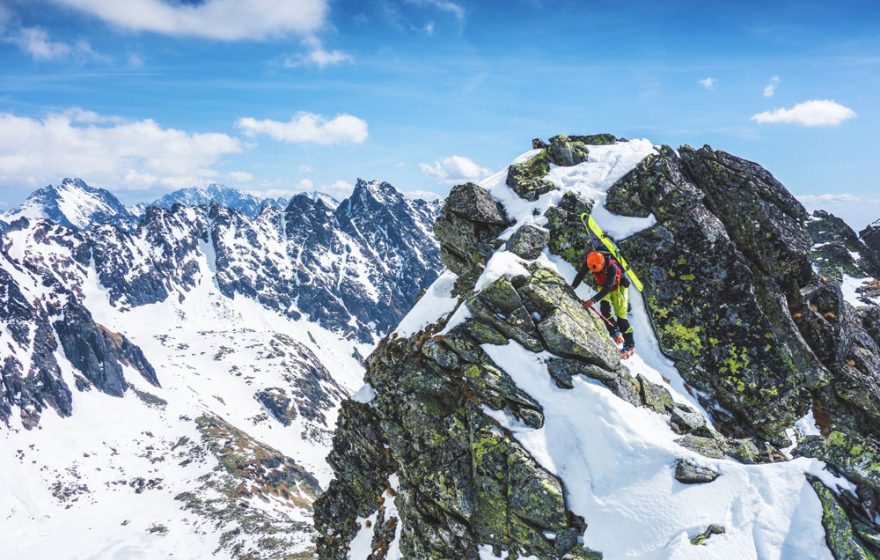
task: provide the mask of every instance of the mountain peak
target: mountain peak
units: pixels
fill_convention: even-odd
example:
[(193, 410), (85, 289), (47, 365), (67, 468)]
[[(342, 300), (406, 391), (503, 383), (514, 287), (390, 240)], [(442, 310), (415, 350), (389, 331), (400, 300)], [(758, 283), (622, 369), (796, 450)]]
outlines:
[(20, 217), (35, 219), (47, 219), (65, 226), (77, 229), (83, 229), (94, 224), (122, 220), (131, 217), (130, 213), (112, 193), (105, 189), (93, 187), (80, 178), (65, 178), (57, 185), (48, 185), (35, 191), (17, 208), (2, 215), (3, 220), (10, 222)]

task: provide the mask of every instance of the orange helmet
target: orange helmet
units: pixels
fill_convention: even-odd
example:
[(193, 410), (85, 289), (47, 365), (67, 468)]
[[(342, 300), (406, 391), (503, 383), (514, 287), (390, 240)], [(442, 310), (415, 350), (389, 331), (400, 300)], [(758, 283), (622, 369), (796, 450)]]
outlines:
[(596, 251), (591, 251), (587, 257), (587, 264), (590, 270), (594, 272), (601, 272), (605, 265), (605, 257), (600, 253)]

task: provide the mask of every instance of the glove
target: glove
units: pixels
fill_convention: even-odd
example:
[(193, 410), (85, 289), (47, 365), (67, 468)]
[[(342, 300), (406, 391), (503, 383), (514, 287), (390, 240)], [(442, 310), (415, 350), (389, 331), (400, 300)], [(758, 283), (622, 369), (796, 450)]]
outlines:
[(584, 309), (588, 309), (593, 307), (594, 303), (592, 299), (587, 299), (582, 302), (582, 306)]

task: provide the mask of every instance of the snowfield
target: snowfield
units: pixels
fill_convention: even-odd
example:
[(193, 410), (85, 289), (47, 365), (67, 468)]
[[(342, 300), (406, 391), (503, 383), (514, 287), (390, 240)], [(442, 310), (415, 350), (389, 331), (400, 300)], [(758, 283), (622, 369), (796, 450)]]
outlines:
[[(625, 403), (602, 384), (583, 377), (577, 377), (571, 390), (557, 388), (546, 368), (549, 353), (534, 354), (513, 341), (504, 346), (482, 345), (487, 354), (544, 408), (545, 424), (540, 430), (529, 427), (503, 411), (484, 410), (510, 430), (543, 467), (556, 474), (564, 483), (569, 509), (587, 519), (585, 546), (603, 553), (607, 559), (697, 559), (828, 560), (833, 558), (825, 543), (821, 503), (803, 475), (810, 472), (831, 487), (853, 488), (849, 482), (831, 475), (820, 461), (803, 458), (772, 464), (746, 465), (730, 459), (708, 459), (674, 443), (676, 435), (660, 414)], [(655, 224), (655, 218), (630, 218), (613, 215), (603, 207), (607, 189), (656, 149), (648, 140), (635, 140), (607, 146), (590, 146), (589, 161), (572, 167), (553, 167), (547, 176), (558, 188), (531, 202), (519, 198), (506, 184), (506, 169), (481, 183), (503, 205), (516, 224), (499, 236), (504, 240), (525, 223), (546, 227), (545, 210), (559, 202), (566, 190), (595, 201), (594, 216), (605, 231), (618, 240)], [(712, 419), (687, 390), (683, 379), (659, 348), (639, 292), (630, 288), (637, 354), (625, 363), (632, 373), (668, 387), (675, 400), (688, 403)], [(434, 307), (417, 305), (397, 332), (403, 336), (447, 315), (455, 305), (446, 294), (454, 279), (444, 275), (429, 289)], [(477, 283), (477, 290), (503, 275), (513, 276), (525, 272), (525, 261), (502, 248), (491, 257)], [(681, 457), (720, 473), (719, 478), (709, 484), (686, 485), (674, 480), (675, 461)], [(547, 250), (534, 262), (556, 271), (570, 283), (576, 270)], [(724, 525), (726, 534), (712, 536), (702, 547), (689, 542), (711, 524)], [(461, 305), (449, 322), (444, 332), (468, 318), (467, 305)], [(479, 550), (482, 559), (507, 558), (507, 552), (497, 557), (487, 545)], [(809, 416), (797, 424), (807, 434), (817, 430)], [(586, 299), (592, 290), (582, 284), (577, 294)], [(534, 149), (514, 160), (524, 162), (537, 153)]]
[[(339, 402), (360, 386), (364, 371), (354, 353), (367, 354), (370, 346), (348, 340), (305, 320), (294, 321), (239, 295), (232, 300), (218, 293), (212, 252), (203, 243), (199, 260), (200, 282), (182, 301), (175, 298), (125, 311), (111, 305), (92, 268), (82, 282), (86, 305), (98, 323), (123, 334), (140, 347), (156, 370), (162, 388), (151, 386), (134, 370), (126, 367), (126, 379), (131, 385), (124, 398), (115, 398), (95, 390), (73, 392), (73, 416), (64, 419), (48, 409), (35, 429), (25, 430), (15, 414), (11, 428), (0, 430), (0, 558), (112, 559), (155, 558), (232, 558), (220, 537), (239, 523), (223, 517), (225, 475), (213, 445), (230, 445), (246, 456), (275, 450), (308, 470), (323, 488), (333, 475), (324, 459), (329, 450)], [(253, 485), (241, 502), (287, 531), (291, 549), (305, 550), (311, 547), (311, 495), (305, 487), (294, 488), (292, 498), (272, 494)], [(286, 427), (254, 397), (259, 390), (276, 387), (293, 391), (298, 379), (308, 379), (308, 390), (327, 397), (328, 403), (309, 403), (310, 418), (300, 412)], [(199, 417), (215, 417), (231, 426), (212, 441), (198, 424)], [(55, 354), (69, 387), (75, 387), (74, 369), (60, 348)], [(261, 534), (235, 536), (246, 551)], [(325, 366), (331, 377), (318, 375)]]

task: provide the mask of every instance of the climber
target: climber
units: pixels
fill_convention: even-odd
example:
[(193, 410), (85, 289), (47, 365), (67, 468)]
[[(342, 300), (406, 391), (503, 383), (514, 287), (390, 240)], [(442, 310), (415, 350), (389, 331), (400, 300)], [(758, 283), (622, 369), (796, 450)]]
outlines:
[[(584, 301), (582, 305), (585, 309), (593, 307), (596, 302), (600, 302), (600, 312), (605, 320), (607, 330), (615, 343), (622, 344), (621, 357), (625, 360), (634, 354), (634, 343), (633, 330), (628, 320), (628, 296), (627, 289), (630, 283), (622, 268), (615, 258), (595, 250), (588, 253), (585, 264), (578, 273), (572, 284), (573, 289), (577, 288), (588, 270), (593, 273), (599, 292), (591, 298)], [(610, 320), (612, 308), (614, 312), (614, 321)]]

